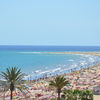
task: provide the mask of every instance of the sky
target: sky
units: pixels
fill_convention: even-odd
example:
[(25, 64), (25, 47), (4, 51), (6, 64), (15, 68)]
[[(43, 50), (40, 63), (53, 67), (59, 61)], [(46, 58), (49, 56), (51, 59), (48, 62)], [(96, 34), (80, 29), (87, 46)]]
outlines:
[(85, 46), (100, 46), (100, 0), (0, 0), (0, 45), (60, 45)]

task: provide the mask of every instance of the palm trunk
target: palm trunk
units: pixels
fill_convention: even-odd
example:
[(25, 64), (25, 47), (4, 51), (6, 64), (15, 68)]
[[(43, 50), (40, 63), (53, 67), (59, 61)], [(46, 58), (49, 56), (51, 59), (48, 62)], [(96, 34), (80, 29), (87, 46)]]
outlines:
[(58, 93), (58, 100), (60, 100), (60, 93)]
[(14, 88), (14, 84), (12, 82), (10, 85), (11, 96), (10, 94), (10, 100), (12, 100), (13, 96), (13, 93), (12, 95)]
[(60, 96), (61, 90), (58, 90), (58, 100), (60, 100)]
[(12, 93), (13, 91), (11, 90), (10, 100), (12, 100), (12, 96), (13, 98)]

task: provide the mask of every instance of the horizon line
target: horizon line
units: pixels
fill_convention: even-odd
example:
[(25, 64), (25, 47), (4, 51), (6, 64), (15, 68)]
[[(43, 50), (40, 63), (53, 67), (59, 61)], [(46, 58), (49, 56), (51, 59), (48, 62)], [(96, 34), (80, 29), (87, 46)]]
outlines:
[(100, 45), (24, 45), (26, 44), (21, 45), (17, 44), (19, 45), (11, 45), (13, 44), (7, 45), (6, 44), (2, 45), (0, 43), (0, 46), (84, 46), (82, 47), (87, 46), (91, 46), (89, 47), (94, 46), (98, 46), (99, 48)]

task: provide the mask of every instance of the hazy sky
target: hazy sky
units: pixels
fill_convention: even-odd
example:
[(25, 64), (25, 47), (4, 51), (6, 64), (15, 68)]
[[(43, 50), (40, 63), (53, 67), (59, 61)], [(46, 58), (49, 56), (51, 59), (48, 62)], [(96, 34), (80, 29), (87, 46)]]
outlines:
[(99, 45), (100, 47), (100, 0), (0, 0), (0, 45)]

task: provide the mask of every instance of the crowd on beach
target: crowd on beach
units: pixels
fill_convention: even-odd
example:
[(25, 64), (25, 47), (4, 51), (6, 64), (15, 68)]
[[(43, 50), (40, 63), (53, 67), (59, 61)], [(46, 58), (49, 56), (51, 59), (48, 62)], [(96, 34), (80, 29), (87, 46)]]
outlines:
[[(24, 86), (23, 90), (19, 91), (17, 88), (13, 93), (13, 98), (16, 98), (16, 100), (27, 98), (31, 98), (28, 100), (32, 100), (30, 99), (33, 98), (36, 100), (45, 100), (43, 99), (49, 100), (51, 98), (56, 98), (57, 96), (56, 90), (54, 88), (50, 88), (49, 85), (49, 81), (55, 79), (53, 78), (57, 76), (52, 76), (54, 77), (46, 77), (39, 79), (35, 80), (31, 80), (27, 81), (23, 84), (19, 84), (23, 86)], [(93, 91), (93, 87), (100, 86), (100, 64), (96, 64), (95, 66), (91, 67), (84, 69), (86, 68), (76, 71), (75, 71), (68, 73), (60, 75), (63, 76), (68, 80), (70, 84), (64, 87), (63, 89), (71, 89), (71, 90), (75, 89), (84, 90), (89, 89), (87, 90)], [(9, 90), (6, 91), (0, 92), (0, 98), (7, 98), (5, 99), (9, 100), (10, 92)], [(2, 89), (0, 90), (2, 91)]]

